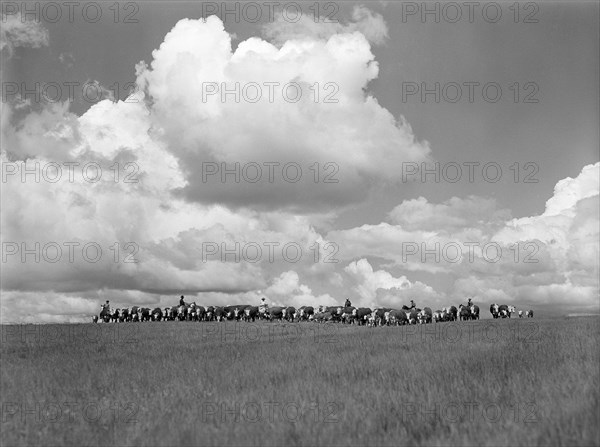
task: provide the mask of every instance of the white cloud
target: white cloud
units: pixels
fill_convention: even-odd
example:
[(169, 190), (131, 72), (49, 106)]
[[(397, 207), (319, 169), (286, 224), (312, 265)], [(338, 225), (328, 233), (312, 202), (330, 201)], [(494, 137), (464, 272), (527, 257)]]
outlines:
[(7, 47), (10, 56), (12, 56), (14, 49), (18, 47), (39, 48), (43, 46), (48, 46), (49, 42), (49, 33), (40, 23), (30, 20), (22, 21), (15, 15), (2, 15), (2, 26), (0, 29), (0, 51)]
[[(572, 306), (597, 310), (599, 285), (599, 192), (598, 181), (600, 164), (585, 166), (575, 179), (568, 178), (557, 183), (553, 197), (547, 201), (546, 211), (542, 215), (508, 220), (503, 220), (510, 214), (505, 210), (498, 210), (493, 200), (472, 196), (465, 199), (454, 198), (441, 204), (433, 204), (422, 198), (404, 201), (388, 214), (393, 224), (385, 223), (329, 232), (325, 238), (338, 242), (344, 260), (367, 255), (386, 261), (393, 266), (409, 271), (421, 271), (433, 274), (443, 272), (455, 278), (453, 287), (448, 290), (448, 296), (455, 301), (470, 296), (482, 301), (528, 302), (551, 307)], [(428, 249), (432, 249), (440, 242), (441, 253), (445, 244), (456, 243), (464, 247), (461, 262), (451, 263), (441, 254), (438, 262), (433, 256), (422, 257), (422, 243)], [(495, 249), (490, 250), (486, 258), (480, 249), (475, 248), (473, 262), (469, 260), (465, 242), (477, 242), (481, 248), (485, 244), (496, 244), (501, 250), (497, 262)], [(416, 256), (407, 256), (404, 243), (416, 243), (419, 251)], [(366, 291), (374, 289), (366, 281), (358, 291), (363, 296), (369, 296)], [(389, 273), (380, 270), (377, 276), (391, 280)], [(350, 271), (356, 273), (363, 270), (353, 263)]]
[(364, 35), (368, 41), (377, 45), (383, 44), (388, 39), (388, 28), (381, 14), (375, 13), (362, 5), (353, 7), (352, 22), (345, 25), (339, 22), (338, 17), (330, 17), (331, 11), (323, 11), (323, 16), (317, 21), (309, 14), (302, 15), (299, 20), (294, 22), (285, 19), (282, 13), (277, 13), (274, 20), (263, 26), (263, 32), (266, 38), (272, 42), (281, 45), (290, 40), (300, 40), (310, 38), (326, 39), (335, 34), (351, 33), (357, 31)]
[[(181, 293), (205, 304), (257, 301), (264, 292), (273, 303), (296, 305), (341, 303), (351, 289), (359, 299), (353, 304), (371, 306), (401, 304), (413, 299), (432, 308), (471, 294), (481, 300), (520, 301), (561, 306), (565, 299), (577, 307), (597, 306), (598, 279), (598, 164), (585, 168), (577, 178), (559, 181), (543, 215), (513, 220), (490, 199), (472, 196), (434, 204), (422, 197), (402, 202), (390, 212), (388, 222), (319, 234), (314, 225), (331, 226), (338, 209), (363, 200), (372, 187), (397, 180), (400, 163), (427, 158), (429, 147), (416, 141), (408, 123), (396, 119), (364, 91), (379, 71), (364, 26), (340, 29), (285, 42), (279, 47), (259, 38), (247, 39), (232, 52), (230, 36), (216, 17), (205, 20), (181, 20), (165, 38), (149, 65), (138, 64), (137, 76), (145, 94), (121, 102), (99, 101), (80, 117), (70, 112), (67, 103), (48, 105), (12, 122), (17, 105), (5, 105), (2, 118), (2, 161), (23, 170), (23, 163), (80, 163), (71, 182), (66, 167), (59, 182), (21, 180), (19, 173), (2, 182), (3, 194), (12, 200), (2, 202), (2, 242), (46, 243), (97, 242), (104, 251), (101, 262), (69, 262), (64, 252), (61, 262), (22, 262), (18, 254), (2, 265), (2, 319), (13, 321), (74, 321), (97, 311), (99, 300), (110, 299), (120, 305), (143, 304), (165, 306)], [(333, 81), (339, 86), (339, 103), (317, 103), (307, 98), (294, 104), (279, 99), (271, 103), (224, 103), (215, 96), (202, 103), (202, 81), (226, 82), (298, 82), (304, 86)], [(256, 185), (202, 181), (202, 162), (297, 162), (305, 168), (304, 184), (285, 183)], [(475, 263), (421, 262), (419, 257), (404, 261), (401, 242), (472, 241), (502, 243), (503, 260), (495, 264), (483, 262), (478, 251)], [(299, 262), (269, 261), (265, 253), (258, 263), (201, 259), (205, 243), (297, 243), (305, 255)], [(509, 246), (517, 241), (538, 243), (537, 264), (513, 263)], [(339, 184), (312, 183), (312, 164), (337, 163)], [(113, 243), (136, 243), (138, 263), (114, 262)], [(442, 294), (422, 279), (422, 274), (446, 274), (452, 287)], [(98, 183), (84, 181), (80, 167), (91, 162), (99, 164), (104, 172)], [(340, 245), (335, 257), (343, 263), (322, 263), (328, 240)], [(358, 16), (374, 30), (381, 29), (380, 19), (359, 9)], [(367, 258), (380, 260), (379, 269), (373, 269)], [(115, 181), (114, 167), (117, 162), (121, 180)], [(136, 183), (123, 181), (132, 172)], [(318, 243), (319, 261), (312, 259)]]
[[(187, 183), (182, 192), (187, 199), (205, 203), (218, 202), (231, 206), (252, 206), (265, 209), (287, 208), (304, 212), (344, 206), (364, 199), (370, 189), (379, 184), (398, 180), (397, 173), (404, 161), (424, 160), (429, 152), (428, 144), (417, 142), (410, 127), (402, 118), (396, 119), (372, 97), (365, 94), (366, 85), (378, 75), (378, 67), (365, 36), (359, 32), (331, 35), (326, 38), (308, 37), (302, 40), (288, 40), (279, 48), (259, 38), (250, 38), (240, 43), (234, 53), (231, 48), (231, 39), (218, 18), (212, 15), (206, 21), (185, 19), (178, 22), (154, 54), (150, 65), (138, 64), (138, 80), (152, 105), (153, 127), (159, 130), (169, 149), (181, 160)], [(237, 161), (242, 168), (246, 163), (258, 163), (262, 168), (262, 179), (256, 183), (243, 182), (244, 188), (231, 177), (224, 183), (218, 174), (203, 179), (202, 168), (206, 162), (227, 163), (231, 169)], [(298, 183), (284, 180), (282, 168), (288, 162), (297, 163), (303, 171)], [(293, 82), (300, 86), (301, 98), (295, 103), (284, 98), (284, 86)], [(275, 171), (275, 183), (269, 183), (265, 162), (281, 163)], [(237, 84), (240, 96), (238, 101), (233, 94), (222, 98), (223, 87), (235, 90)], [(207, 83), (219, 90), (217, 94), (206, 95)], [(251, 83), (256, 86), (244, 97), (245, 87)], [(253, 104), (246, 99), (259, 94), (260, 100)], [(326, 175), (331, 175), (335, 183), (322, 183)], [(274, 82), (272, 102), (270, 98), (269, 82)], [(338, 102), (324, 102), (329, 95)], [(314, 172), (316, 162), (320, 173)]]
[(353, 303), (354, 305), (374, 308), (377, 307), (390, 307), (399, 308), (404, 304), (409, 304), (411, 299), (418, 300), (423, 300), (430, 303), (439, 301), (441, 297), (434, 289), (421, 282), (417, 281), (413, 283), (404, 276), (396, 277), (384, 270), (374, 270), (369, 262), (365, 258), (348, 264), (344, 269), (347, 274), (350, 275), (354, 284), (354, 289), (360, 297), (358, 301)]
[(469, 196), (465, 199), (454, 197), (440, 204), (429, 203), (423, 196), (416, 199), (404, 201), (393, 209), (389, 214), (391, 222), (401, 225), (403, 229), (414, 230), (434, 231), (441, 229), (448, 233), (452, 233), (463, 228), (489, 226), (487, 225), (502, 225), (506, 219), (510, 217), (510, 210), (498, 210), (496, 200), (475, 196)]

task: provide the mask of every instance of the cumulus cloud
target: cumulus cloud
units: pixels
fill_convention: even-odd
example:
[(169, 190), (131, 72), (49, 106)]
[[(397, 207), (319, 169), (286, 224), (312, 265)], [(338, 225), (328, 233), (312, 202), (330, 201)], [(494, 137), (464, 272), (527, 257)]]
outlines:
[(48, 30), (44, 28), (41, 23), (31, 20), (22, 21), (15, 15), (2, 15), (2, 26), (0, 29), (0, 51), (7, 49), (11, 57), (16, 47), (36, 48), (40, 48), (44, 46), (48, 46), (49, 40), (49, 35)]
[(304, 305), (308, 306), (331, 305), (339, 304), (339, 300), (337, 300), (328, 294), (317, 295), (313, 293), (312, 289), (306, 285), (300, 283), (300, 279), (298, 273), (294, 271), (286, 271), (274, 279), (268, 287), (263, 291), (254, 293), (248, 295), (253, 298), (252, 303), (258, 303), (263, 296), (267, 297), (269, 302), (273, 305), (299, 307)]
[[(277, 43), (251, 37), (232, 51), (231, 37), (216, 16), (203, 21), (186, 19), (177, 23), (147, 63), (136, 67), (140, 93), (123, 101), (101, 100), (79, 117), (70, 111), (67, 103), (50, 104), (21, 116), (15, 112), (23, 105), (7, 103), (2, 118), (3, 194), (12, 200), (2, 202), (1, 222), (4, 254), (2, 273), (2, 319), (10, 321), (80, 321), (107, 298), (119, 305), (171, 305), (182, 292), (187, 300), (213, 304), (257, 302), (264, 293), (274, 305), (340, 304), (347, 295), (357, 306), (400, 305), (413, 299), (433, 307), (468, 295), (487, 300), (557, 304), (567, 301), (580, 308), (592, 307), (598, 291), (598, 164), (585, 168), (577, 178), (560, 181), (543, 214), (515, 220), (491, 199), (471, 196), (435, 204), (421, 197), (403, 202), (391, 210), (385, 222), (320, 234), (316, 225), (331, 227), (337, 211), (365, 199), (370, 189), (396, 180), (402, 162), (427, 159), (430, 147), (417, 141), (403, 117), (397, 119), (364, 91), (379, 71), (370, 44), (377, 41), (362, 25), (341, 25)], [(203, 97), (202, 82), (254, 82), (264, 87), (264, 82), (297, 83), (309, 94), (314, 83), (335, 82), (337, 103), (326, 103), (307, 96), (296, 102), (264, 97), (255, 103), (223, 101), (219, 94)], [(224, 163), (295, 162), (303, 168), (302, 182), (270, 181), (247, 183), (222, 182), (219, 174), (203, 179), (203, 162)], [(499, 242), (503, 259), (497, 263), (484, 262), (482, 250), (474, 251), (475, 262), (469, 262), (465, 251), (461, 262), (421, 260), (420, 255), (405, 259), (401, 242), (446, 244), (455, 241)], [(514, 262), (510, 246), (516, 242), (535, 243), (537, 263)], [(354, 22), (381, 31), (381, 19), (359, 8)], [(82, 246), (91, 242), (101, 247), (103, 256), (96, 263), (83, 259)], [(300, 260), (283, 260), (281, 248), (291, 241), (304, 253)], [(249, 243), (263, 249), (257, 263), (238, 258)], [(206, 255), (207, 242), (218, 249), (240, 246), (236, 256)], [(444, 276), (449, 290), (434, 289), (423, 275)], [(36, 255), (52, 259), (58, 244), (63, 257), (55, 262), (34, 262)], [(275, 244), (275, 261), (270, 260), (266, 244)], [(73, 263), (66, 243), (77, 243)], [(323, 183), (324, 175), (332, 175), (338, 183)], [(21, 257), (23, 245), (34, 252)], [(329, 255), (342, 262), (323, 263)], [(333, 254), (325, 244), (335, 242)], [(123, 262), (128, 255), (139, 262)]]
[(411, 231), (419, 229), (427, 231), (433, 231), (441, 229), (449, 233), (465, 228), (476, 226), (502, 225), (510, 216), (510, 210), (498, 210), (496, 200), (469, 195), (466, 199), (454, 197), (440, 204), (429, 203), (424, 197), (404, 201), (389, 213), (390, 221), (395, 224), (399, 224), (403, 228)]
[(375, 13), (362, 5), (353, 7), (352, 21), (344, 25), (335, 17), (330, 17), (334, 11), (323, 11), (323, 16), (317, 21), (308, 14), (303, 14), (298, 21), (290, 21), (280, 12), (275, 15), (275, 19), (263, 26), (263, 34), (270, 41), (278, 45), (282, 45), (289, 40), (301, 40), (309, 38), (327, 39), (335, 34), (351, 33), (357, 31), (364, 35), (368, 41), (377, 45), (383, 44), (388, 39), (388, 28), (381, 14)]
[[(564, 179), (557, 183), (553, 197), (548, 200), (544, 214), (511, 220), (508, 210), (498, 209), (493, 200), (472, 196), (463, 199), (455, 197), (441, 204), (433, 204), (422, 198), (404, 201), (388, 214), (390, 221), (343, 230), (331, 230), (325, 238), (338, 242), (344, 260), (366, 255), (388, 262), (388, 266), (431, 274), (443, 273), (456, 279), (446, 294), (451, 300), (462, 300), (466, 297), (473, 297), (478, 300), (545, 305), (556, 308), (571, 306), (587, 310), (598, 310), (599, 244), (599, 188), (598, 184), (600, 163), (584, 167), (578, 177)], [(456, 263), (454, 250), (444, 252), (444, 247), (462, 247), (462, 254)], [(366, 282), (358, 292), (363, 296), (371, 289)], [(350, 272), (358, 273), (358, 264), (351, 264)], [(389, 273), (379, 271), (379, 276), (391, 280)], [(476, 243), (471, 252), (466, 243)], [(363, 262), (363, 268), (368, 274), (369, 270)]]
[(419, 281), (413, 282), (409, 281), (406, 276), (395, 277), (387, 271), (383, 270), (374, 270), (369, 262), (365, 258), (348, 264), (344, 269), (346, 273), (350, 276), (355, 285), (354, 288), (360, 298), (355, 305), (373, 308), (379, 306), (399, 308), (404, 304), (408, 304), (411, 299), (424, 299), (431, 303), (435, 299), (440, 299), (439, 295), (434, 289)]
[[(378, 75), (378, 66), (366, 37), (360, 31), (287, 41), (279, 48), (259, 38), (250, 38), (240, 43), (234, 53), (231, 48), (231, 38), (218, 17), (212, 16), (204, 20), (180, 20), (168, 34), (158, 50), (154, 50), (152, 63), (138, 65), (138, 82), (152, 105), (153, 125), (161, 131), (168, 148), (182, 161), (183, 171), (188, 183), (180, 192), (186, 199), (203, 203), (219, 202), (233, 207), (250, 206), (266, 209), (286, 208), (303, 212), (347, 205), (362, 200), (374, 185), (398, 180), (397, 172), (404, 161), (424, 160), (430, 152), (427, 144), (416, 141), (411, 128), (402, 117), (396, 119), (371, 96), (365, 93), (366, 85)], [(242, 181), (242, 188), (232, 173), (223, 180), (224, 169), (233, 169), (239, 163), (238, 178), (259, 178), (256, 182)], [(202, 176), (208, 163), (214, 163), (218, 173)], [(264, 163), (274, 163), (274, 181), (269, 181), (269, 169)], [(260, 172), (253, 166), (248, 173), (243, 168), (250, 164), (259, 164)], [(287, 163), (296, 164), (291, 171), (282, 172)], [(223, 95), (225, 89), (240, 92)]]

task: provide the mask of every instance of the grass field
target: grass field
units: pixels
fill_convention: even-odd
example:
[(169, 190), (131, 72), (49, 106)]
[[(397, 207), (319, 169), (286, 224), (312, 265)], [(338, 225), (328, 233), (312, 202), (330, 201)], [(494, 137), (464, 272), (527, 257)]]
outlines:
[(510, 445), (600, 445), (599, 368), (600, 318), (514, 320), (445, 323), (423, 326), (371, 328), (317, 323), (199, 323), (187, 322), (33, 326), (2, 326), (1, 391), (2, 400), (1, 445), (253, 445), (482, 445), (489, 446)]

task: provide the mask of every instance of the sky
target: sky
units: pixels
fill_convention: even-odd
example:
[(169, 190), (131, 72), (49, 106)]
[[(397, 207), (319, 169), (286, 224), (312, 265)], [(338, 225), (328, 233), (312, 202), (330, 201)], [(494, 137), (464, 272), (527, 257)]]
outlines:
[(270, 11), (267, 3), (237, 4), (238, 13), (225, 14), (220, 3), (157, 2), (99, 3), (101, 15), (93, 8), (57, 11), (30, 3), (29, 14), (22, 16), (19, 3), (3, 3), (0, 42), (2, 94), (1, 148), (2, 168), (2, 260), (0, 314), (1, 322), (86, 322), (106, 299), (115, 307), (133, 306), (164, 307), (178, 303), (178, 296), (208, 305), (258, 302), (263, 295), (276, 305), (335, 305), (349, 298), (356, 307), (400, 307), (412, 299), (435, 310), (472, 299), (486, 311), (491, 303), (510, 304), (546, 315), (599, 311), (599, 23), (597, 2), (483, 2), (471, 11), (463, 3), (379, 2), (303, 2)]

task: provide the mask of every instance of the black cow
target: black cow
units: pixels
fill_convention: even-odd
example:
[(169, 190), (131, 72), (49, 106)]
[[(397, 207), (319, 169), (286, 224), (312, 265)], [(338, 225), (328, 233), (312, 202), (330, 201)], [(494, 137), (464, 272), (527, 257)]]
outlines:
[(499, 305), (498, 309), (498, 313), (499, 317), (504, 318), (510, 318), (509, 306), (504, 304), (503, 305)]
[(403, 310), (393, 309), (386, 314), (388, 318), (387, 323), (390, 325), (403, 325), (408, 324), (408, 318), (406, 312)]
[(249, 306), (244, 309), (244, 315), (243, 317), (245, 321), (250, 322), (250, 321), (254, 322), (258, 316), (259, 311), (258, 306)]
[(463, 321), (464, 320), (471, 320), (472, 317), (470, 309), (466, 306), (465, 306), (461, 304), (459, 306), (459, 320)]
[(277, 320), (282, 321), (283, 319), (283, 312), (284, 308), (280, 306), (277, 306), (267, 309), (268, 318), (270, 321)]
[[(161, 308), (157, 307), (158, 308), (154, 308), (150, 313), (150, 310), (146, 308), (142, 310), (142, 320), (144, 321), (146, 317), (145, 312), (147, 309), (149, 318), (153, 321), (161, 321), (163, 318), (163, 312)], [(165, 317), (166, 319), (166, 314)]]
[(233, 320), (235, 317), (235, 308), (238, 306), (232, 305), (223, 307), (225, 314), (225, 319), (228, 320)]
[(214, 321), (215, 319), (215, 311), (216, 307), (214, 306), (207, 306), (206, 309), (205, 321)]
[(311, 306), (303, 306), (298, 309), (299, 318), (298, 316), (299, 321), (305, 320), (309, 320), (311, 316), (314, 316), (314, 308)]
[(372, 312), (373, 311), (369, 308), (357, 308), (359, 309), (354, 309), (354, 313), (355, 321), (356, 321), (358, 325), (366, 325), (369, 317)]
[(109, 308), (103, 306), (99, 316), (100, 319), (106, 323), (110, 322), (112, 317), (112, 315)]
[(432, 319), (433, 314), (431, 308), (427, 307), (425, 307), (419, 312), (418, 316), (418, 320), (420, 324), (427, 324), (432, 323), (433, 317)]
[(119, 317), (118, 317), (120, 322), (124, 322), (129, 321), (129, 309), (125, 308), (121, 309), (120, 310)]
[(222, 307), (215, 307), (214, 310), (214, 319), (217, 321), (223, 321), (226, 317), (227, 314), (224, 308)]
[(245, 314), (245, 309), (249, 307), (251, 307), (251, 305), (236, 305), (238, 306), (234, 306), (234, 319), (239, 320), (243, 318)]
[(479, 306), (477, 305), (473, 305), (470, 307), (471, 317), (474, 320), (479, 320)]
[(417, 324), (419, 320), (419, 315), (421, 311), (420, 309), (414, 308), (412, 309), (411, 309), (407, 316), (409, 324)]
[(447, 321), (455, 321), (457, 320), (458, 312), (457, 308), (454, 306), (450, 306), (447, 310), (447, 317), (446, 315)]
[(289, 322), (293, 322), (296, 316), (296, 308), (291, 306), (284, 308), (283, 313), (283, 319), (287, 320)]

